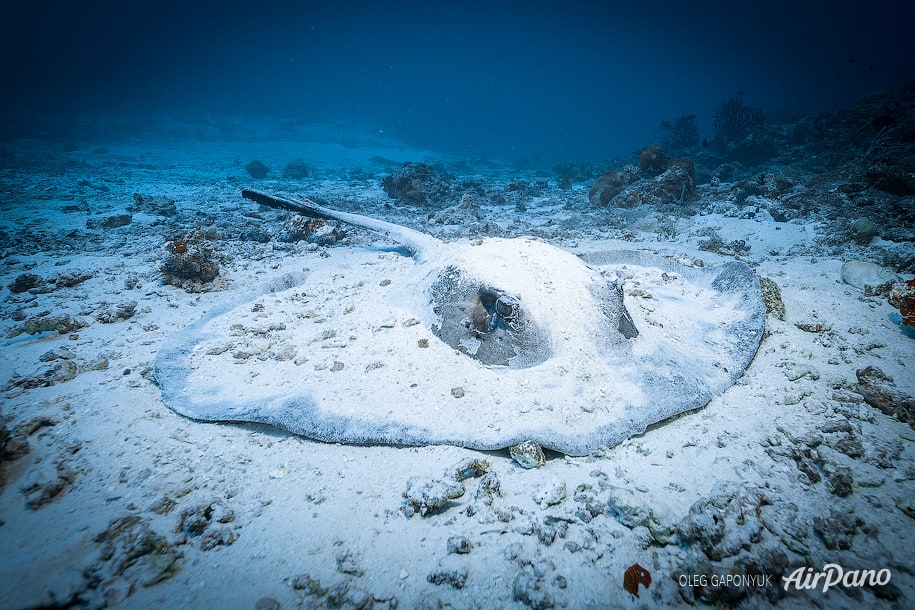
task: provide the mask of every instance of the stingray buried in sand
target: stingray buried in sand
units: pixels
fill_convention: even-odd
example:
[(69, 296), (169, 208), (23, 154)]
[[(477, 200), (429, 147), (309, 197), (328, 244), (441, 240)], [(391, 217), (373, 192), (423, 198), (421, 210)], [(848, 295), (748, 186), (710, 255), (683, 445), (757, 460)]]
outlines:
[[(766, 320), (757, 276), (743, 263), (733, 261), (715, 268), (688, 267), (659, 256), (632, 251), (596, 252), (578, 256), (532, 239), (486, 239), (467, 244), (447, 243), (400, 225), (247, 190), (242, 195), (260, 203), (375, 230), (398, 242), (410, 256), (353, 249), (312, 265), (309, 273), (216, 308), (169, 340), (157, 355), (155, 367), (164, 402), (177, 412), (198, 420), (262, 422), (325, 441), (408, 445), (449, 444), (492, 450), (530, 439), (557, 451), (578, 456), (617, 443), (659, 421), (702, 406), (733, 383), (755, 356)], [(623, 285), (638, 286), (640, 297), (626, 308)]]

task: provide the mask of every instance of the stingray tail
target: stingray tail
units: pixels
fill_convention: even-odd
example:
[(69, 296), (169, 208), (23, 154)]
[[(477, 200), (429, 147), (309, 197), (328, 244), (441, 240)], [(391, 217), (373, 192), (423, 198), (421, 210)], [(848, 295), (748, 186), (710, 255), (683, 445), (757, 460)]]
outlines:
[(410, 252), (411, 256), (421, 256), (437, 246), (442, 242), (431, 236), (404, 226), (356, 214), (339, 211), (324, 207), (309, 199), (301, 201), (280, 197), (251, 189), (242, 189), (242, 197), (269, 207), (291, 211), (312, 218), (327, 220), (332, 220), (368, 229), (385, 235), (403, 246)]

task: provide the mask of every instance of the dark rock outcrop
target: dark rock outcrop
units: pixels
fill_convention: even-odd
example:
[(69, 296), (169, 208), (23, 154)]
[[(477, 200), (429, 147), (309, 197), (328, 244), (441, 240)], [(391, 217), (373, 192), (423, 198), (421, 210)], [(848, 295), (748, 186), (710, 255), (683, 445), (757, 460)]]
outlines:
[(417, 163), (407, 162), (400, 168), (382, 180), (382, 188), (391, 197), (396, 199), (398, 204), (427, 207), (441, 205), (442, 201), (452, 192), (448, 181), (439, 176), (431, 166), (421, 162)]

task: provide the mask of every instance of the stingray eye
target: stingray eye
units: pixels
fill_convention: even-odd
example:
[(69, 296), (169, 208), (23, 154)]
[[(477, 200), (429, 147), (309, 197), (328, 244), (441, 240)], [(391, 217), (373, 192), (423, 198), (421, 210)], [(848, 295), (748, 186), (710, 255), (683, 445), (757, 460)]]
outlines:
[(511, 322), (515, 320), (520, 313), (520, 303), (516, 298), (503, 294), (496, 300), (494, 308), (497, 315), (507, 322)]

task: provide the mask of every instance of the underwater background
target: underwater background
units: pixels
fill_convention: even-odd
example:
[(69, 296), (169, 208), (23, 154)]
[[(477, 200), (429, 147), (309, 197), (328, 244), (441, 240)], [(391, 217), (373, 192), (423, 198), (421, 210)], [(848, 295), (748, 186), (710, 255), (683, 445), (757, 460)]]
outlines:
[(504, 608), (509, 609), (657, 607), (915, 609), (915, 35), (915, 2), (636, 2), (258, 2), (5, 0), (0, 17), (0, 608)]
[(586, 2), (241, 2), (113, 1), (90, 2), (4, 3), (0, 35), (3, 54), (0, 139), (42, 136), (66, 140), (88, 122), (130, 136), (177, 135), (164, 124), (207, 125), (216, 117), (240, 117), (281, 122), (289, 128), (319, 122), (343, 122), (396, 138), (418, 147), (472, 158), (598, 161), (629, 153), (665, 136), (660, 123), (695, 114), (701, 137), (712, 139), (714, 111), (722, 101), (737, 97), (777, 124), (849, 106), (871, 91), (899, 88), (915, 74), (914, 3), (890, 0), (838, 4), (824, 0), (734, 4), (703, 0), (688, 3)]
[(2, 0), (0, 25), (0, 608), (502, 608), (511, 609), (652, 607), (915, 608), (915, 88), (915, 4), (911, 0), (722, 2), (471, 2)]

